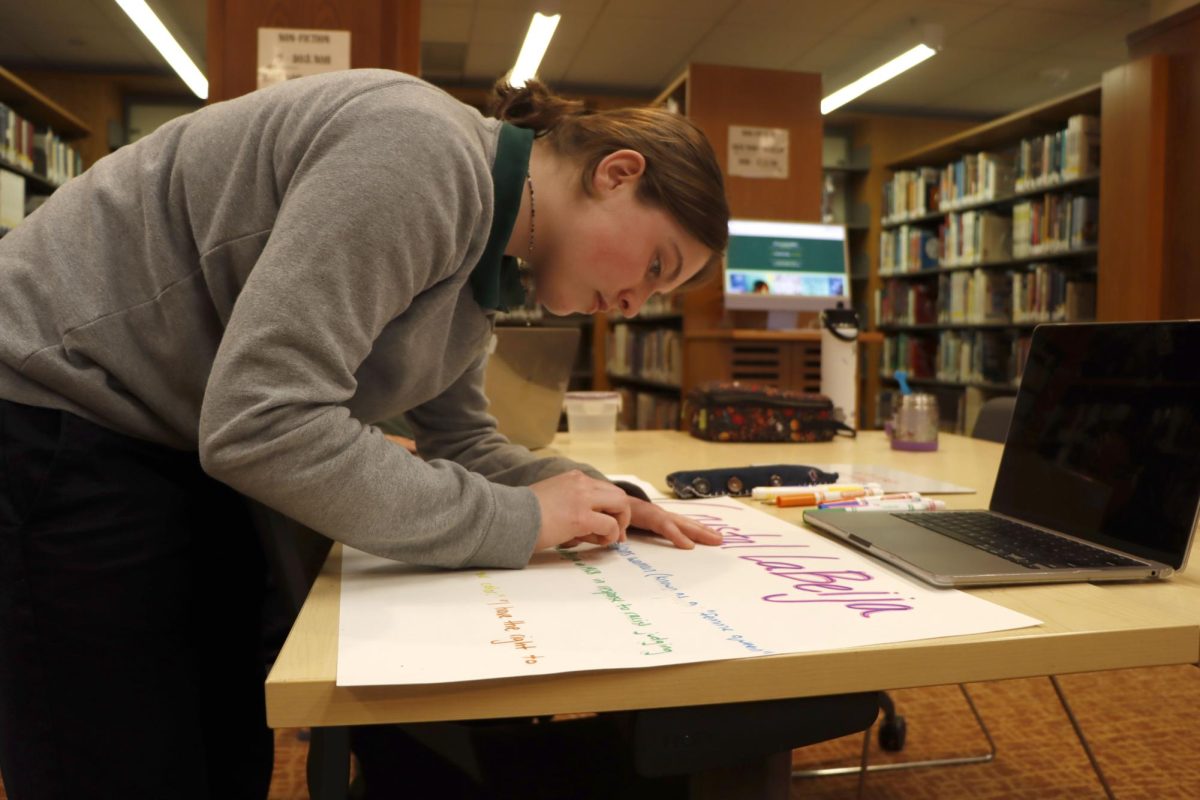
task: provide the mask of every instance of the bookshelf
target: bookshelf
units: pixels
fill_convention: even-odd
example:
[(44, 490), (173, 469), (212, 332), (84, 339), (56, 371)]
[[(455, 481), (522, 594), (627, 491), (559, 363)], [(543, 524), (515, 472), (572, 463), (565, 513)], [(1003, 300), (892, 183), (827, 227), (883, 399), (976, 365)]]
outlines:
[(871, 226), (870, 222), (871, 212), (869, 205), (860, 201), (866, 179), (871, 170), (871, 154), (869, 146), (855, 147), (853, 129), (829, 126), (825, 130), (822, 158), (822, 222), (845, 225), (847, 253), (849, 269), (851, 305), (858, 314), (861, 329), (867, 325), (869, 301), (868, 283), (870, 279), (868, 243)]
[(681, 414), (683, 327), (682, 297), (676, 296), (655, 296), (649, 299), (637, 316), (627, 319), (618, 315), (606, 314), (605, 354), (605, 375), (608, 385), (622, 396), (621, 424), (626, 430), (679, 429)]
[(28, 209), (67, 180), (82, 171), (83, 164), (78, 152), (67, 143), (89, 135), (90, 129), (79, 119), (8, 70), (0, 67), (0, 237), (24, 220)]
[(1099, 257), (1100, 135), (1101, 90), (1097, 85), (952, 135), (890, 161), (890, 178), (883, 184), (872, 320), (884, 337), (878, 379), (877, 425), (886, 419), (898, 389), (892, 373), (904, 368), (912, 384), (937, 395), (944, 429), (968, 433), (981, 404), (989, 397), (1016, 392), (1032, 329), (1041, 322), (1095, 320)]

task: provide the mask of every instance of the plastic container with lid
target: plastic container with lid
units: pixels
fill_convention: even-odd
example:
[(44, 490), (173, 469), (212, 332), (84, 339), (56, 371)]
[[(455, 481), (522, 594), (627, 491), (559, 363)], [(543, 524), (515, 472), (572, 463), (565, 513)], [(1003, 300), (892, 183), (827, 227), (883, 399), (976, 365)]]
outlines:
[(566, 392), (564, 402), (568, 418), (568, 430), (571, 435), (596, 436), (614, 436), (617, 426), (617, 419), (621, 406), (621, 396), (616, 392), (592, 391)]

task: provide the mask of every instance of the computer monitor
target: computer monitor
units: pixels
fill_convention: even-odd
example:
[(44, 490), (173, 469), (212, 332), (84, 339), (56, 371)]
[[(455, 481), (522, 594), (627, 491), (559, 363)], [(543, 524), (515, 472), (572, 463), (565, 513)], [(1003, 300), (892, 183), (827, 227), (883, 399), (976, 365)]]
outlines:
[(734, 219), (730, 223), (724, 282), (724, 300), (726, 308), (733, 310), (768, 310), (768, 328), (795, 328), (795, 312), (808, 311), (818, 312), (836, 307), (839, 301), (849, 308), (850, 292), (845, 226), (833, 224)]

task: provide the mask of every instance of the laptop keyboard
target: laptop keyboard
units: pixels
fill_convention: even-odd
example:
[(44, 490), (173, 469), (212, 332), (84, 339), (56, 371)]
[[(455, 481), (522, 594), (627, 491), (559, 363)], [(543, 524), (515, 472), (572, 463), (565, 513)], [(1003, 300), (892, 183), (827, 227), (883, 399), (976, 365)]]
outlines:
[(1066, 568), (1090, 568), (1120, 566), (1147, 566), (1143, 563), (984, 512), (893, 513), (896, 517), (973, 546), (1022, 566), (1037, 569)]

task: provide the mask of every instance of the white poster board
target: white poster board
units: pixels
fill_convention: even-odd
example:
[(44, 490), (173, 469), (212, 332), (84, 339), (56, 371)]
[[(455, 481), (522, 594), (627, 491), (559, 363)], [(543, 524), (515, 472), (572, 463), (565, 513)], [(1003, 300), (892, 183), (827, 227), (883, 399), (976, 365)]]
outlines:
[(776, 128), (730, 125), (728, 141), (728, 175), (755, 178), (787, 179), (789, 174), (789, 131), (785, 128)]
[(846, 648), (1034, 626), (1039, 621), (963, 592), (924, 585), (850, 549), (730, 498), (700, 501), (659, 500), (669, 510), (690, 516), (723, 533), (723, 546), (680, 550), (654, 537), (634, 536), (623, 545), (538, 552), (524, 570), (479, 569), (448, 571), (408, 566), (344, 548), (337, 675), (339, 686), (441, 683), (589, 670), (630, 668)]
[(259, 28), (257, 51), (257, 88), (262, 88), (294, 78), (350, 68), (350, 31), (267, 28)]

